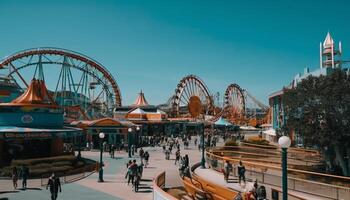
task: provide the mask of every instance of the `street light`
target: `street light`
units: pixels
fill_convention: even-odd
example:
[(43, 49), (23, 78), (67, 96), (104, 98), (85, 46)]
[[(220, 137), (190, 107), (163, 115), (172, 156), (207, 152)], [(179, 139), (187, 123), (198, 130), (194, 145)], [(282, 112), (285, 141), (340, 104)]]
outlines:
[(204, 139), (205, 135), (204, 137), (205, 133), (204, 135), (205, 129), (204, 125), (203, 123), (203, 128), (201, 140), (202, 148), (202, 155), (201, 164), (201, 168), (204, 169), (205, 167), (205, 146), (204, 142), (206, 141)]
[(283, 136), (279, 138), (278, 143), (282, 150), (282, 186), (283, 200), (287, 200), (288, 198), (288, 194), (287, 189), (288, 191), (288, 185), (287, 180), (288, 182), (287, 167), (287, 150), (290, 146), (291, 145), (291, 141), (289, 137), (285, 136)]
[(131, 158), (131, 138), (132, 128), (128, 128), (128, 157)]
[(106, 135), (102, 132), (99, 133), (100, 143), (100, 157), (99, 172), (99, 177), (98, 182), (104, 182), (103, 177), (103, 163), (102, 159), (103, 151), (103, 140), (105, 136)]
[(139, 135), (140, 127), (138, 126), (136, 126), (136, 129), (137, 133), (136, 131), (137, 135), (136, 136), (137, 140), (136, 144), (138, 148), (140, 145), (140, 133)]

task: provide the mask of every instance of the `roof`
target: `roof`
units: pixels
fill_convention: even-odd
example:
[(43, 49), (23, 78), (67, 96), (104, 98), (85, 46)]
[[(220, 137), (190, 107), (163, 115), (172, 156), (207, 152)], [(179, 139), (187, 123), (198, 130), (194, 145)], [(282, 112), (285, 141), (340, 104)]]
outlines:
[(34, 139), (53, 138), (57, 138), (55, 137), (63, 138), (67, 138), (82, 135), (82, 129), (78, 128), (68, 127), (64, 127), (60, 129), (50, 129), (32, 128), (28, 128), (12, 126), (0, 126), (0, 139), (17, 139), (21, 138), (28, 139)]
[(331, 36), (330, 32), (328, 32), (326, 37), (323, 43), (323, 47), (325, 48), (329, 48), (333, 46), (334, 42), (332, 37)]
[(143, 94), (142, 89), (138, 96), (135, 102), (132, 106), (147, 106), (149, 105), (146, 99), (145, 100), (144, 92)]
[(38, 80), (34, 78), (31, 82), (26, 91), (21, 95), (9, 103), (4, 103), (0, 105), (3, 106), (26, 106), (39, 107), (58, 108), (58, 105), (54, 102), (47, 89), (44, 81), (42, 80)]
[(128, 113), (131, 114), (146, 114), (146, 112), (140, 108), (137, 108), (135, 109)]
[(71, 124), (71, 125), (81, 127), (86, 127), (84, 126), (92, 127), (109, 126), (136, 126), (132, 122), (124, 120), (119, 120), (112, 118), (101, 118), (103, 119), (91, 120), (87, 120), (73, 121)]
[(36, 133), (59, 132), (71, 132), (81, 131), (83, 130), (79, 128), (69, 127), (64, 127), (60, 129), (51, 129), (33, 128), (22, 127), (12, 126), (0, 126), (0, 133)]
[(269, 129), (265, 131), (262, 132), (268, 135), (275, 136), (276, 136), (276, 130), (271, 128), (272, 129)]
[(215, 121), (214, 125), (223, 126), (231, 126), (234, 124), (232, 124), (223, 118), (221, 117), (216, 121)]

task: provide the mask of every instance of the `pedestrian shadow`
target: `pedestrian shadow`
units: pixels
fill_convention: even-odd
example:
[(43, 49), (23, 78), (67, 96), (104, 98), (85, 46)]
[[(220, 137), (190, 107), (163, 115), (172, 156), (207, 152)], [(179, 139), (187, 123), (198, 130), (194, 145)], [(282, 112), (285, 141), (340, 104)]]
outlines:
[(0, 198), (0, 200), (10, 200), (6, 197), (4, 198)]
[[(20, 191), (16, 190), (11, 190), (13, 191), (0, 191), (0, 194), (11, 193), (17, 193)], [(1, 198), (0, 200), (2, 200)]]
[(22, 189), (18, 189), (23, 191), (28, 190), (43, 190), (40, 188), (20, 188)]
[(157, 167), (145, 167), (145, 169), (155, 169)]
[(141, 179), (142, 182), (152, 182), (154, 180), (150, 179)]
[(118, 160), (123, 159), (123, 157), (115, 157), (113, 158), (110, 159)]
[[(139, 189), (138, 192), (143, 193), (149, 193), (153, 192), (152, 187), (148, 186), (139, 186), (138, 189)], [(143, 190), (140, 190), (141, 189)]]

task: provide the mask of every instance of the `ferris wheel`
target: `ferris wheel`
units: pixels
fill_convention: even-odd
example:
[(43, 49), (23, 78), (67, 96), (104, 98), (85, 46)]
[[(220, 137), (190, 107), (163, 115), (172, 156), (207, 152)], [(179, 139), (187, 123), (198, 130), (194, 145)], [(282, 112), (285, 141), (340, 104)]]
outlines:
[(171, 100), (172, 102), (172, 106), (173, 112), (175, 116), (194, 116), (198, 117), (200, 115), (211, 114), (213, 107), (213, 101), (211, 96), (207, 87), (202, 80), (198, 77), (194, 75), (189, 75), (181, 79), (175, 90), (175, 93)]
[(223, 107), (226, 112), (238, 114), (240, 115), (244, 115), (245, 113), (246, 106), (245, 103), (245, 99), (244, 90), (237, 84), (230, 84), (227, 88), (225, 92), (224, 99), (224, 107)]
[(95, 118), (112, 116), (114, 106), (121, 106), (121, 99), (120, 90), (115, 80), (109, 71), (101, 64), (89, 57), (79, 53), (64, 49), (54, 48), (38, 48), (34, 49), (30, 49), (19, 52), (7, 57), (0, 62), (0, 70), (20, 88), (24, 90), (28, 87), (28, 83), (37, 75), (44, 81), (49, 91), (55, 102), (63, 107), (65, 112), (66, 117), (77, 118), (84, 118), (95, 119)]

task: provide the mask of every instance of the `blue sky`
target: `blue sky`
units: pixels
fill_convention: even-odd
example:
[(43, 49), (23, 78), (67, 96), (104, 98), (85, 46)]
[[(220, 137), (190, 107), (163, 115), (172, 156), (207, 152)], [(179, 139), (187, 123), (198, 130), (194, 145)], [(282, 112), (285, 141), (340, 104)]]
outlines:
[(341, 40), (343, 44), (344, 57), (349, 59), (350, 43), (350, 1), (314, 1), (310, 0), (276, 1), (253, 0), (249, 1), (206, 1), (202, 0), (194, 1), (185, 0), (169, 1), (161, 0), (129, 1), (77, 1), (28, 1), (0, 0), (0, 57), (2, 58), (17, 51), (34, 47), (51, 46), (74, 50), (90, 56), (108, 68), (115, 78), (122, 92), (123, 104), (129, 104), (133, 102), (138, 92), (142, 89), (151, 104), (163, 103), (172, 95), (177, 84), (182, 77), (188, 74), (195, 74), (203, 79), (211, 92), (218, 92), (222, 94), (230, 83), (237, 83), (262, 101), (267, 103), (267, 96), (290, 82), (293, 77), (305, 67), (316, 69), (319, 65), (319, 42), (323, 40), (329, 29), (336, 41)]

